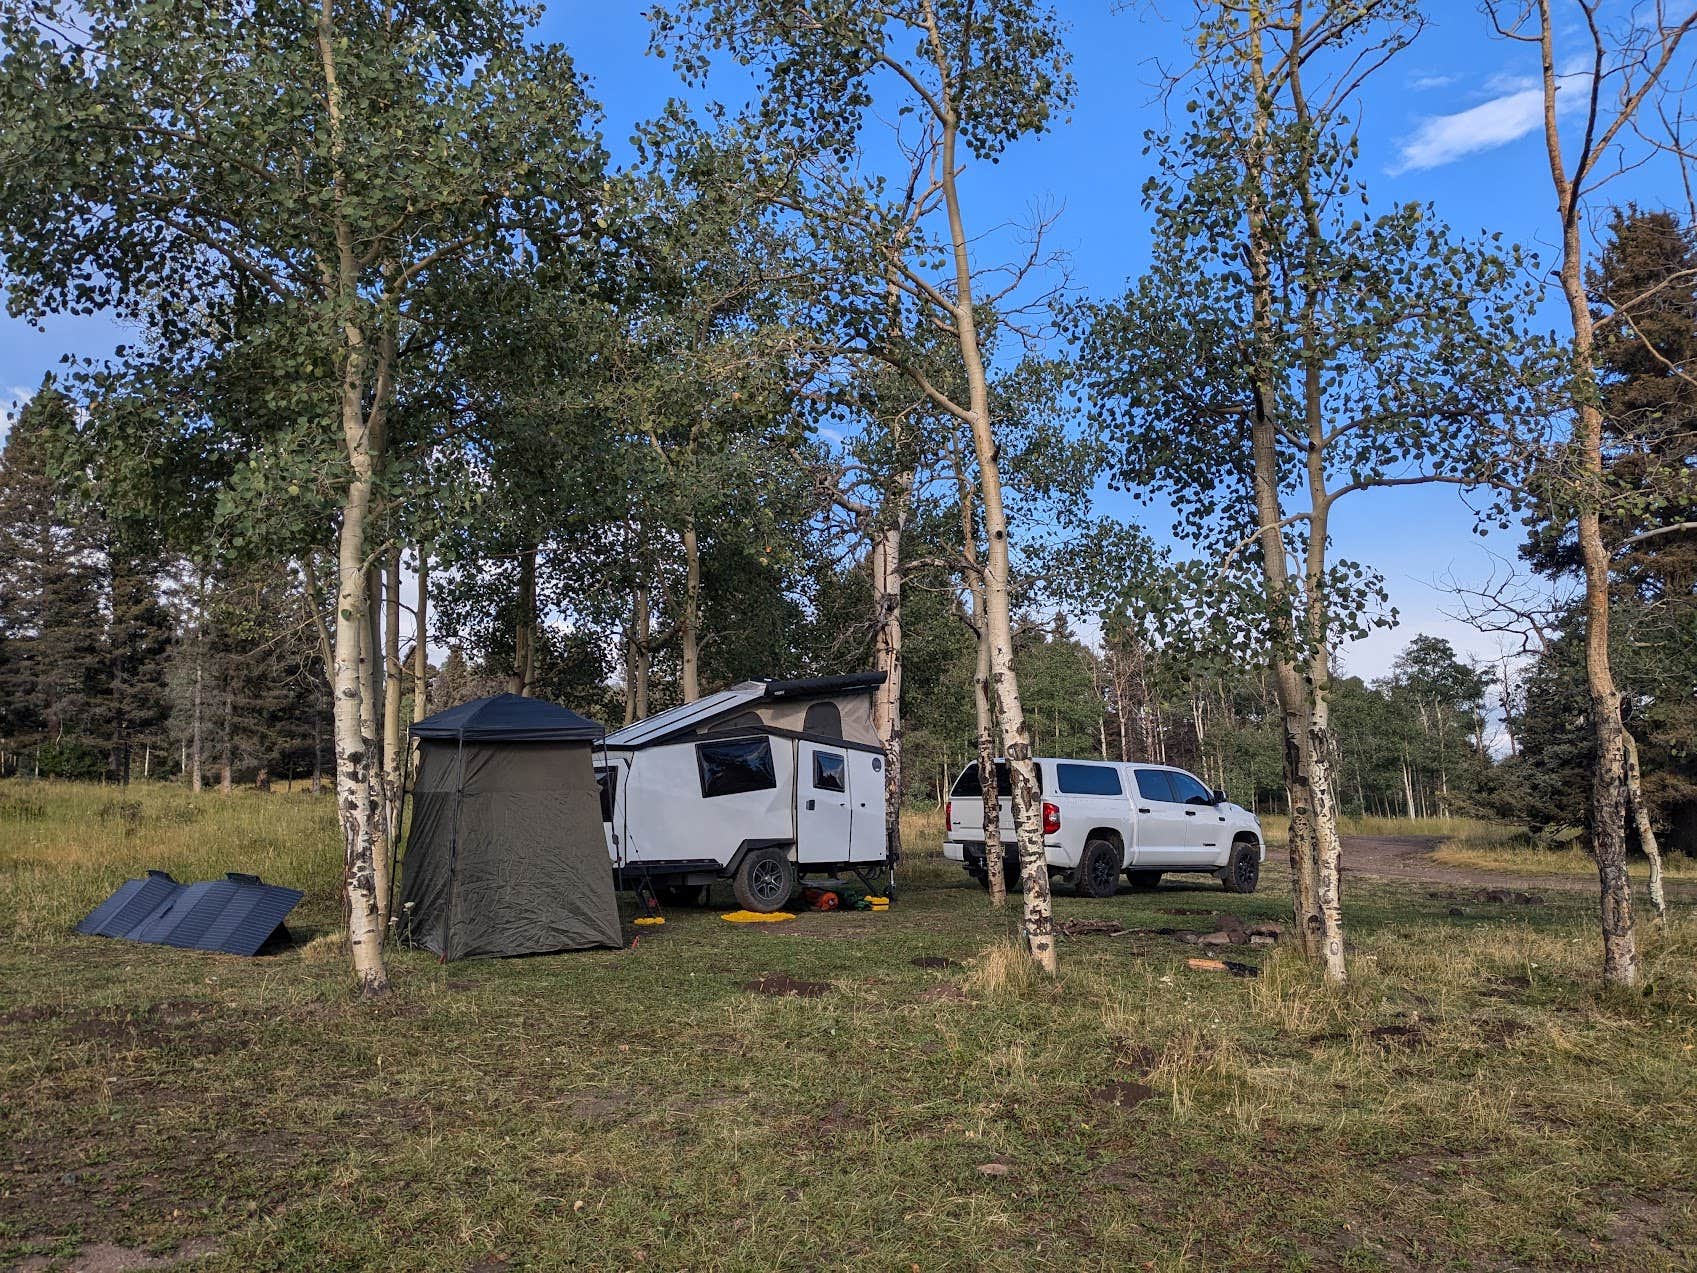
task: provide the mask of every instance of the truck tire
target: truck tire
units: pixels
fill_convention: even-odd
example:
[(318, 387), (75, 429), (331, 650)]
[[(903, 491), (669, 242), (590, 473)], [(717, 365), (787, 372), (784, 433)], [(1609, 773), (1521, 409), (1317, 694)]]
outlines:
[(794, 892), (796, 881), (795, 866), (784, 847), (771, 846), (752, 850), (744, 856), (733, 879), (733, 890), (737, 901), (744, 909), (759, 913), (770, 913), (780, 910), (790, 899)]
[(1134, 870), (1127, 873), (1132, 891), (1141, 892), (1153, 891), (1159, 886), (1163, 873), (1160, 871)]
[(1260, 867), (1260, 854), (1258, 846), (1251, 840), (1241, 839), (1234, 843), (1226, 865), (1219, 875), (1225, 891), (1236, 894), (1252, 894), (1257, 890)]
[[(1022, 887), (1022, 878), (1017, 866), (1004, 867), (1004, 880), (1006, 893), (1018, 893)], [(989, 888), (989, 880), (988, 869), (977, 869), (970, 872), (981, 888), (988, 892)]]
[(1094, 839), (1086, 843), (1072, 877), (1073, 890), (1078, 896), (1096, 898), (1112, 897), (1115, 893), (1123, 866), (1123, 850), (1109, 840)]

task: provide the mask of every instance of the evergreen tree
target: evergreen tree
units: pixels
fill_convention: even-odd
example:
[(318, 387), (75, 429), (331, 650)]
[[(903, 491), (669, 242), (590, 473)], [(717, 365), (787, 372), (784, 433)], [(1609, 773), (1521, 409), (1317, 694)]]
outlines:
[(0, 731), (9, 751), (38, 750), (31, 763), (44, 774), (97, 778), (102, 771), (100, 711), (109, 683), (101, 610), (102, 564), (99, 546), (85, 530), (61, 515), (61, 489), (50, 470), (54, 434), (70, 426), (73, 411), (69, 401), (48, 383), (15, 415), (0, 461)]

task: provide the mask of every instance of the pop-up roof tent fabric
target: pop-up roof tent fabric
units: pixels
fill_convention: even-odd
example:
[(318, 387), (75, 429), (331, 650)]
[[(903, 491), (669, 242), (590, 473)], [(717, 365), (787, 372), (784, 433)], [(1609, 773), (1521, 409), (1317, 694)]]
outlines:
[(623, 946), (591, 752), (602, 728), (564, 707), (517, 695), (504, 694), (467, 703), (427, 718), (411, 729), (421, 744), (411, 827), (404, 859), (400, 925), (403, 939), (448, 960)]

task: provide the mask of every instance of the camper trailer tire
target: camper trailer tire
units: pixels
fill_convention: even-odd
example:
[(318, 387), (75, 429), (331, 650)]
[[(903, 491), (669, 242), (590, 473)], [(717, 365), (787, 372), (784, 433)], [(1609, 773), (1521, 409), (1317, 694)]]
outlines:
[(770, 846), (751, 850), (744, 855), (733, 880), (733, 888), (737, 901), (744, 909), (760, 913), (774, 912), (782, 908), (793, 894), (796, 883), (796, 870), (786, 847)]

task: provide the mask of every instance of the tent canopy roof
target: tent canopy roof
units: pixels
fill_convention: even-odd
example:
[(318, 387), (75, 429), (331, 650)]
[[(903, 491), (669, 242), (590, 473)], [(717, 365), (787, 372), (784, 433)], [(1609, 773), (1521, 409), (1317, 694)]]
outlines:
[(509, 693), (504, 693), (471, 701), (434, 714), (411, 727), (412, 735), (420, 738), (489, 741), (562, 741), (599, 739), (605, 732), (603, 727), (562, 706), (542, 700)]
[(664, 711), (609, 733), (604, 741), (607, 746), (617, 748), (640, 748), (696, 732), (711, 722), (763, 701), (793, 702), (867, 693), (884, 683), (885, 675), (881, 671), (791, 680), (749, 680), (691, 703)]

